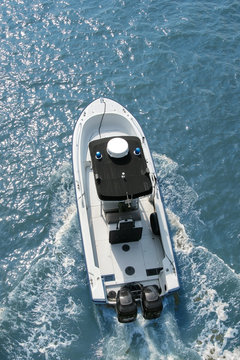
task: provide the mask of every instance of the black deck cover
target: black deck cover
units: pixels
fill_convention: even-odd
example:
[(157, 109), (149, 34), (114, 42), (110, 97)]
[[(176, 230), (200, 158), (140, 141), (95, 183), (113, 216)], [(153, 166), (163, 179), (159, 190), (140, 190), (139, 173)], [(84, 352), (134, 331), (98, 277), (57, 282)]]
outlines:
[[(135, 198), (149, 194), (152, 192), (152, 186), (146, 162), (141, 145), (141, 142), (139, 138), (134, 136), (122, 136), (121, 138), (125, 139), (128, 143), (129, 147), (129, 151), (128, 155), (122, 158), (113, 158), (108, 155), (107, 150), (107, 144), (113, 137), (104, 138), (90, 142), (89, 146), (97, 191), (98, 195), (101, 200), (124, 200), (128, 198)], [(134, 152), (137, 146), (141, 149), (141, 155), (135, 155)], [(95, 158), (96, 152), (100, 152), (103, 157), (99, 160)], [(122, 173), (125, 173), (125, 178), (122, 178)]]

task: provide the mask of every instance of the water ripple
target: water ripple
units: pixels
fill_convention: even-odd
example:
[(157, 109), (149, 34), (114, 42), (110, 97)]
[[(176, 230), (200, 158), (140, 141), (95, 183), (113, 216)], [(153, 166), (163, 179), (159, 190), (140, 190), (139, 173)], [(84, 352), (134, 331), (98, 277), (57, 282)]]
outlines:
[[(239, 22), (240, 7), (237, 1), (189, 2), (150, 1), (130, 2), (118, 0), (88, 3), (74, 0), (3, 0), (0, 5), (1, 48), (0, 53), (0, 150), (1, 156), (0, 179), (0, 228), (2, 237), (0, 243), (0, 273), (1, 277), (0, 316), (1, 337), (0, 354), (1, 359), (76, 359), (107, 358), (192, 359), (239, 359), (239, 353), (239, 238), (239, 147), (239, 87), (240, 83)], [(172, 297), (165, 302), (163, 316), (158, 322), (145, 322), (140, 315), (137, 323), (124, 327), (117, 323), (113, 310), (96, 308), (90, 303), (84, 260), (76, 214), (71, 164), (71, 144), (73, 127), (83, 108), (92, 100), (101, 96), (108, 96), (127, 106), (141, 124), (151, 147), (165, 204), (175, 249), (181, 284), (180, 303), (176, 309)]]

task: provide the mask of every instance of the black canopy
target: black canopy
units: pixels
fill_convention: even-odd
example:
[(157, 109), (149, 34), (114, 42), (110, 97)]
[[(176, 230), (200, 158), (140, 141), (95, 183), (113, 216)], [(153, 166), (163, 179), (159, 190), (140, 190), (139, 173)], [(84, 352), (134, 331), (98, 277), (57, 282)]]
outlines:
[[(135, 198), (149, 194), (152, 192), (152, 186), (146, 161), (143, 152), (140, 139), (134, 136), (122, 136), (121, 138), (128, 142), (129, 150), (128, 154), (121, 158), (116, 158), (110, 157), (107, 151), (107, 144), (113, 137), (104, 138), (90, 142), (89, 146), (97, 191), (98, 195), (101, 200), (124, 200), (128, 198)], [(135, 155), (134, 150), (139, 147), (141, 151), (140, 155)], [(101, 159), (96, 159), (96, 153), (101, 153)]]

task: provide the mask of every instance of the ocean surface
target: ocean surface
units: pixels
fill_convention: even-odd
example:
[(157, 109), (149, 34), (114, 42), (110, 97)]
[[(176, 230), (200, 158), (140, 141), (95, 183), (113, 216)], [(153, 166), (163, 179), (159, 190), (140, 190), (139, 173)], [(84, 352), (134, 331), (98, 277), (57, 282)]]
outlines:
[[(0, 5), (0, 272), (0, 360), (89, 360), (93, 359), (122, 360), (128, 359), (173, 360), (231, 360), (240, 358), (240, 83), (240, 2), (236, 0), (178, 0), (174, 1), (140, 0), (88, 0), (1, 0)], [(177, 264), (181, 288), (177, 295), (164, 299), (164, 309), (160, 319), (145, 321), (140, 313), (137, 322), (125, 325), (117, 323), (114, 310), (96, 306), (91, 303), (77, 214), (73, 179), (71, 145), (74, 126), (83, 109), (93, 100), (103, 95), (121, 103), (137, 118), (147, 138), (152, 152), (165, 205)]]

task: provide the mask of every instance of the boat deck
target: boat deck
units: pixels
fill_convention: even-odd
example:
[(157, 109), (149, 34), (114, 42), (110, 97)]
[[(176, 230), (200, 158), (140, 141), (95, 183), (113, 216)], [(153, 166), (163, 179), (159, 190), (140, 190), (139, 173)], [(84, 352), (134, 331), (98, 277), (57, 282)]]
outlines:
[[(121, 105), (109, 99), (96, 99), (82, 113), (75, 127), (73, 137), (73, 167), (77, 204), (90, 287), (93, 301), (97, 303), (108, 303), (114, 305), (118, 303), (120, 291), (126, 286), (137, 301), (142, 296), (144, 289), (152, 285), (156, 285), (161, 297), (179, 289), (179, 285), (169, 232), (164, 209), (157, 183), (154, 166), (149, 148), (144, 133), (135, 118)], [(159, 224), (161, 237), (153, 233), (152, 228), (156, 233)], [(154, 201), (155, 207), (150, 200)], [(152, 227), (150, 222), (151, 215)]]
[[(95, 260), (105, 281), (105, 284), (108, 289), (113, 289), (126, 283), (148, 281), (159, 279), (159, 273), (162, 267), (162, 260), (164, 256), (161, 242), (159, 237), (153, 234), (150, 223), (150, 215), (154, 210), (152, 205), (149, 200), (148, 196), (139, 199), (139, 213), (141, 217), (142, 235), (139, 241), (117, 244), (109, 244), (109, 224), (107, 224), (104, 211), (100, 200), (97, 194), (93, 171), (89, 161), (86, 166), (86, 177), (88, 189), (87, 191), (88, 197), (87, 201), (88, 211), (88, 217), (90, 221), (92, 244), (95, 254)], [(122, 246), (127, 244), (130, 247), (128, 251)], [(135, 272), (131, 275), (126, 272)]]

